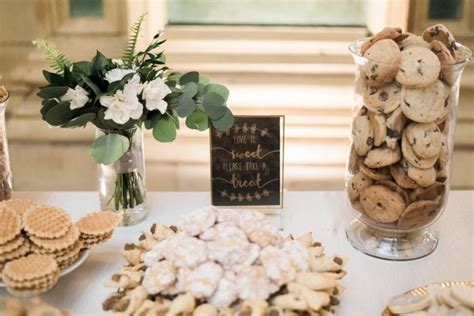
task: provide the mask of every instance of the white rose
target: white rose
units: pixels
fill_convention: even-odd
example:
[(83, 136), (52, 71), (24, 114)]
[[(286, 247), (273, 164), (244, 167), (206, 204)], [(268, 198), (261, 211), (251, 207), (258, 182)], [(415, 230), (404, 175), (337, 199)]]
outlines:
[(145, 84), (143, 90), (143, 95), (142, 95), (146, 102), (146, 108), (151, 111), (154, 110), (159, 110), (163, 114), (164, 114), (168, 106), (167, 102), (163, 100), (166, 96), (171, 93), (170, 89), (165, 83), (162, 79), (158, 78)]
[(64, 96), (61, 97), (61, 101), (71, 101), (70, 106), (71, 110), (73, 110), (85, 106), (88, 101), (89, 101), (88, 92), (80, 86), (78, 85), (73, 89), (69, 88)]
[(126, 69), (116, 68), (109, 71), (105, 74), (105, 79), (110, 83), (122, 80), (124, 76), (125, 76), (128, 74), (133, 73), (136, 71), (132, 69)]

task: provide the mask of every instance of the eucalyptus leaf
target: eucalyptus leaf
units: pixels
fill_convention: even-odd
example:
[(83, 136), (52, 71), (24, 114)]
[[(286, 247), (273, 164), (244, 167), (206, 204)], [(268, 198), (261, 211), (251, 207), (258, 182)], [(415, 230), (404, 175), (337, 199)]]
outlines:
[(85, 113), (72, 119), (68, 122), (62, 125), (61, 127), (68, 128), (80, 127), (84, 127), (87, 123), (94, 120), (97, 116), (95, 113)]
[(68, 92), (69, 87), (65, 86), (49, 86), (41, 88), (40, 87), (40, 91), (36, 94), (41, 98), (46, 99), (58, 98), (66, 94), (67, 90)]
[(209, 125), (208, 116), (205, 112), (199, 109), (197, 109), (187, 117), (186, 122), (186, 126), (191, 129), (194, 129), (199, 131), (203, 131), (207, 129), (208, 129)]
[(150, 112), (147, 119), (144, 122), (145, 127), (146, 129), (150, 129), (154, 127), (158, 121), (159, 120), (162, 118), (162, 114), (159, 111), (155, 110), (157, 111)]
[(184, 73), (186, 74), (182, 75), (180, 79), (179, 78), (179, 83), (182, 85), (184, 85), (189, 82), (199, 83), (199, 73), (195, 71), (191, 71), (193, 72)]
[(216, 129), (223, 131), (225, 131), (231, 128), (234, 124), (235, 119), (231, 111), (227, 108), (225, 109), (227, 110), (225, 114), (221, 119), (217, 120), (212, 120), (212, 123)]
[(192, 98), (195, 96), (198, 91), (198, 87), (196, 83), (194, 82), (189, 82), (182, 86), (182, 93)]
[(71, 109), (70, 108), (70, 102), (68, 101), (63, 101), (65, 102), (61, 102), (53, 107), (43, 115), (43, 119), (48, 123), (53, 126), (59, 126), (64, 124), (69, 121), (73, 117), (73, 113)]
[(210, 119), (214, 120), (218, 120), (222, 118), (226, 113), (227, 109), (225, 105), (225, 99), (218, 94), (213, 92), (208, 92), (205, 96), (203, 100), (203, 105)]
[(189, 96), (185, 94), (182, 94), (178, 99), (178, 105), (176, 109), (177, 113), (178, 116), (183, 118), (186, 117), (192, 113), (196, 108), (196, 106), (194, 100)]
[(171, 141), (175, 140), (177, 134), (175, 122), (171, 118), (167, 117), (163, 117), (157, 122), (153, 128), (153, 135), (155, 139), (161, 142), (171, 142)]
[(226, 102), (229, 96), (229, 91), (225, 86), (218, 84), (207, 84), (204, 89), (203, 94), (207, 94), (212, 92), (217, 94), (221, 96)]
[(130, 145), (130, 141), (127, 137), (117, 134), (112, 133), (98, 137), (90, 147), (90, 153), (97, 163), (108, 165), (120, 159), (128, 150)]
[(206, 85), (209, 83), (209, 79), (207, 77), (200, 75), (199, 78), (199, 83)]

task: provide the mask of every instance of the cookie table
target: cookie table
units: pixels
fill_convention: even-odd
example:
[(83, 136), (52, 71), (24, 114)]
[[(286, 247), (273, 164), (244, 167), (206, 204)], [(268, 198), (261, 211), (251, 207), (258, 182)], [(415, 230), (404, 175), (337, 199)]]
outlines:
[[(285, 197), (285, 232), (298, 235), (311, 230), (315, 240), (322, 242), (328, 253), (336, 253), (349, 259), (347, 267), (348, 275), (341, 281), (347, 290), (340, 295), (341, 305), (337, 315), (352, 316), (375, 316), (380, 314), (389, 298), (397, 294), (428, 283), (451, 280), (474, 280), (474, 191), (455, 191), (450, 193), (448, 204), (445, 212), (436, 225), (440, 233), (440, 241), (437, 250), (429, 256), (415, 261), (403, 262), (390, 262), (366, 256), (352, 248), (346, 240), (345, 227), (352, 218), (343, 192), (288, 192)], [(141, 231), (148, 231), (152, 223), (157, 222), (169, 225), (175, 223), (181, 214), (210, 204), (209, 193), (164, 193), (148, 193), (149, 215), (144, 223), (128, 228), (118, 228), (109, 242), (94, 249), (85, 263), (72, 273), (62, 278), (52, 291), (44, 295), (44, 299), (55, 305), (69, 310), (73, 316), (82, 315), (92, 316), (112, 315), (102, 312), (101, 303), (113, 291), (103, 286), (104, 281), (120, 268), (124, 261), (119, 253), (126, 242), (136, 242)], [(83, 213), (97, 210), (99, 203), (98, 194), (94, 192), (49, 192), (23, 193), (15, 193), (16, 197), (27, 198), (62, 207), (70, 212), (72, 218), (76, 221)], [(0, 289), (0, 295), (6, 295), (5, 289)]]

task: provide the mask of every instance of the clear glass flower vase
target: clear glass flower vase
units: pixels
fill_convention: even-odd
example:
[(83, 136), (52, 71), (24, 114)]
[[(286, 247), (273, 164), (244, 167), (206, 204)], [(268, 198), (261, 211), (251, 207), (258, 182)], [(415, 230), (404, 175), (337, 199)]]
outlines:
[(12, 180), (10, 163), (8, 145), (6, 132), (5, 117), (5, 112), (8, 99), (0, 103), (0, 165), (0, 201), (7, 200), (12, 197)]
[[(433, 66), (426, 65), (423, 71), (438, 74), (434, 81), (420, 87), (399, 83), (396, 74), (400, 72), (407, 73), (413, 69), (404, 69), (395, 64), (386, 64), (361, 56), (360, 49), (365, 40), (360, 40), (351, 44), (349, 48), (355, 62), (356, 70), (355, 93), (350, 142), (351, 147), (346, 170), (346, 190), (349, 203), (355, 218), (346, 229), (347, 238), (353, 247), (368, 255), (389, 260), (410, 260), (427, 256), (436, 249), (439, 237), (433, 225), (443, 212), (445, 208), (450, 188), (450, 177), (461, 75), (470, 58), (470, 53), (466, 54), (466, 58), (456, 63)], [(470, 51), (458, 43), (454, 49)], [(383, 78), (377, 78), (377, 73), (384, 73)], [(418, 69), (418, 74), (423, 75), (422, 71)]]
[(117, 133), (127, 137), (130, 142), (130, 149), (117, 161), (108, 165), (98, 164), (99, 187), (100, 201), (102, 210), (109, 210), (122, 213), (123, 217), (121, 226), (132, 226), (144, 220), (147, 214), (146, 203), (145, 171), (144, 162), (143, 130), (138, 128), (127, 130), (110, 132), (97, 129), (96, 138), (110, 133)]

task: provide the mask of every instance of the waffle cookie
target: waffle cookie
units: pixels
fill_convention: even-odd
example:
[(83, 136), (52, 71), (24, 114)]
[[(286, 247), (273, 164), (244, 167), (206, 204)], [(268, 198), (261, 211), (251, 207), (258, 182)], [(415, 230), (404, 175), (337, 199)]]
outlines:
[(80, 231), (81, 235), (86, 235), (92, 237), (101, 237), (110, 232), (120, 223), (121, 219), (121, 215), (117, 213), (110, 211), (101, 211), (99, 212), (91, 213), (80, 219), (77, 223), (77, 225)]
[(37, 237), (33, 235), (29, 236), (29, 239), (37, 246), (47, 251), (54, 252), (63, 250), (72, 247), (79, 239), (80, 234), (79, 230), (76, 225), (71, 225), (69, 229), (64, 236), (57, 238), (43, 238)]
[(0, 256), (15, 250), (22, 246), (25, 241), (25, 239), (22, 234), (19, 234), (19, 235), (9, 242), (5, 243), (7, 244), (0, 245)]
[(17, 213), (20, 217), (24, 217), (23, 216), (28, 210), (33, 209), (39, 206), (38, 204), (30, 200), (24, 199), (9, 199), (11, 200), (7, 200), (0, 202), (0, 208), (4, 208), (3, 207), (11, 209)]
[(113, 231), (108, 232), (104, 234), (100, 235), (93, 236), (95, 235), (89, 235), (81, 234), (81, 240), (83, 244), (83, 248), (91, 248), (100, 244), (106, 241), (111, 238)]
[(35, 209), (27, 211), (24, 216), (24, 228), (30, 235), (42, 238), (58, 238), (66, 235), (71, 225), (71, 222), (68, 214), (63, 210), (59, 208), (47, 206), (41, 206)]
[(22, 223), (21, 217), (17, 215), (15, 211), (11, 209), (4, 207), (0, 207), (0, 245), (4, 245), (9, 242), (13, 240), (21, 233)]
[(45, 255), (32, 254), (9, 262), (5, 266), (2, 272), (2, 278), (7, 286), (7, 290), (12, 294), (16, 296), (23, 297), (38, 295), (46, 292), (52, 288), (56, 283), (59, 276), (59, 267), (53, 256)]

